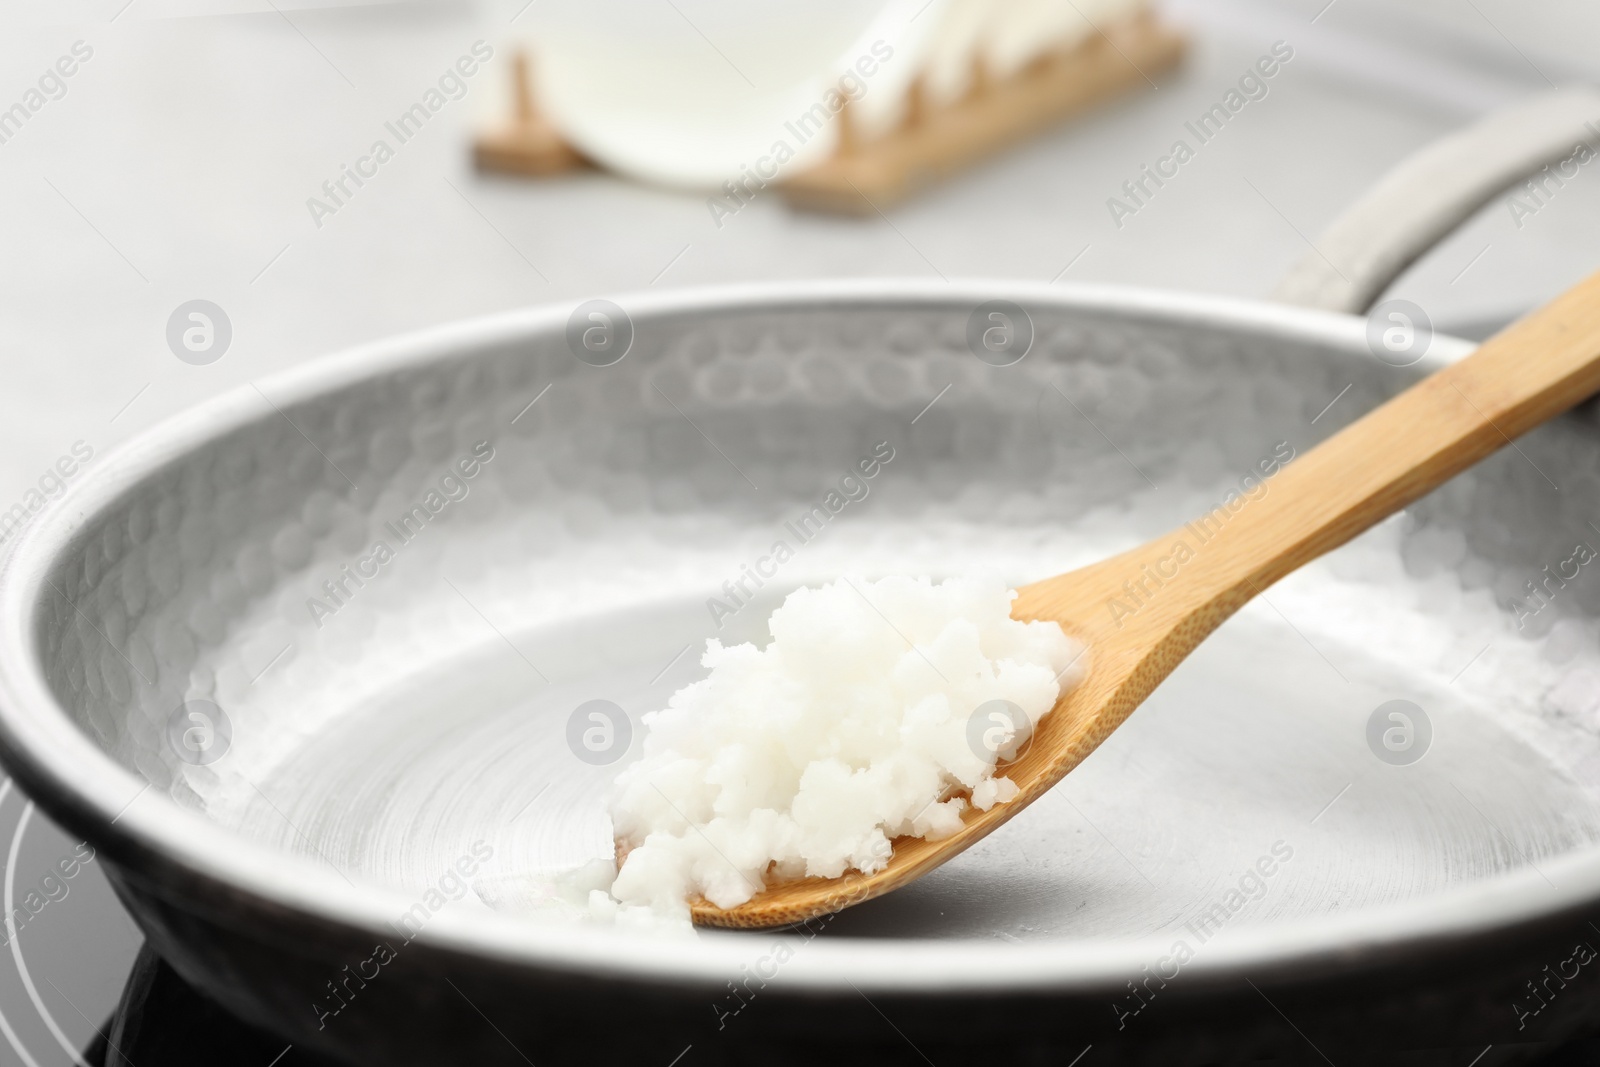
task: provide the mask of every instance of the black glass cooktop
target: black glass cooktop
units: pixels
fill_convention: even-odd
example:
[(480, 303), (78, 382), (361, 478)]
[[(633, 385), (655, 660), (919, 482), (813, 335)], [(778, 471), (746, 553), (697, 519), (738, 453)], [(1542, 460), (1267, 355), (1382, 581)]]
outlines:
[[(146, 947), (139, 954), (117, 1010), (84, 1055), (91, 1067), (314, 1067), (342, 1066), (286, 1044), (283, 1040), (239, 1022), (187, 985), (169, 966)], [(1574, 1043), (1532, 1061), (1538, 1067), (1586, 1067), (1600, 1063), (1599, 1038)], [(1491, 1048), (1471, 1067), (1489, 1067), (1509, 1061)], [(857, 1063), (847, 1055), (832, 1061), (832, 1067)], [(1404, 1062), (1433, 1063), (1424, 1055)], [(1061, 1058), (1059, 1067), (1065, 1067), (1070, 1055)], [(1522, 1055), (1513, 1061), (1529, 1063)]]
[(307, 1053), (237, 1020), (187, 985), (167, 964), (147, 948), (140, 952), (117, 1010), (85, 1055), (92, 1067), (219, 1067), (235, 1065), (258, 1067), (338, 1067), (331, 1061)]

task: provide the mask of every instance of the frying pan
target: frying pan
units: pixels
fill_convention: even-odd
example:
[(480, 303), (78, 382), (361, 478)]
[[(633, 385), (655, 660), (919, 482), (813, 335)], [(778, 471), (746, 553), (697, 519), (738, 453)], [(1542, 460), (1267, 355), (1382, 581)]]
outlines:
[[(1600, 433), (1588, 408), (1553, 422), (1301, 573), (1231, 620), (1063, 785), (990, 838), (912, 887), (799, 930), (676, 936), (562, 920), (550, 885), (581, 891), (584, 865), (610, 853), (603, 789), (643, 735), (642, 715), (693, 676), (704, 639), (762, 640), (764, 615), (790, 588), (843, 573), (981, 573), (1020, 583), (1102, 557), (1213, 506), (1265, 457), (1304, 449), (1469, 348), (1402, 308), (1358, 316), (1411, 260), (1509, 183), (1572, 153), (1600, 99), (1574, 89), (1498, 114), (1407, 161), (1319, 239), (1270, 304), (1109, 287), (867, 281), (693, 290), (515, 312), (375, 344), (210, 402), (93, 462), (58, 503), (17, 536), (0, 572), (0, 753), (30, 797), (101, 852), (114, 887), (157, 951), (209, 998), (299, 1047), (357, 1064), (927, 1062), (988, 1054), (1021, 1063), (1198, 1062), (1257, 1057), (1354, 1063), (1409, 1049), (1407, 1062), (1507, 1062), (1584, 1029), (1600, 998), (1600, 803), (1600, 583), (1575, 546), (1600, 544)], [(805, 538), (789, 532), (867, 454), (894, 454)], [(1009, 333), (982, 344), (996, 306)]]

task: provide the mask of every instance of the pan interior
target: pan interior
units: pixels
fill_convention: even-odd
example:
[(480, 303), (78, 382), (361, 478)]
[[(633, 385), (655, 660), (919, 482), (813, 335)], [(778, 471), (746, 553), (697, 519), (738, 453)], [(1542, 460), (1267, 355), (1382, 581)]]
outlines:
[[(95, 517), (57, 568), (37, 618), (47, 673), (60, 701), (105, 751), (184, 805), (253, 840), (411, 894), (426, 891), (464, 855), (489, 852), (456, 907), (523, 908), (541, 894), (537, 877), (609, 855), (604, 785), (638, 751), (643, 715), (695, 676), (705, 639), (765, 641), (764, 617), (790, 588), (843, 574), (989, 574), (1018, 584), (1086, 563), (1210, 511), (1251, 506), (1262, 460), (1304, 450), (1419, 376), (1375, 361), (1355, 337), (1062, 303), (1030, 308), (1036, 340), (1022, 362), (991, 367), (967, 349), (968, 306), (895, 303), (748, 307), (638, 317), (628, 357), (605, 368), (580, 363), (557, 332), (530, 330), (271, 409), (163, 467)], [(1582, 412), (1541, 430), (1268, 593), (1226, 625), (1062, 786), (979, 845), (912, 887), (834, 918), (834, 934), (866, 938), (1085, 938), (1285, 920), (1411, 899), (1576, 849), (1600, 839), (1599, 581), (1577, 549), (1600, 543), (1583, 507), (1600, 496), (1600, 435)], [(590, 700), (618, 708), (611, 764), (580, 741)], [(182, 745), (194, 711), (215, 707), (222, 742), (198, 755)], [(883, 442), (894, 454), (871, 478), (849, 477)]]

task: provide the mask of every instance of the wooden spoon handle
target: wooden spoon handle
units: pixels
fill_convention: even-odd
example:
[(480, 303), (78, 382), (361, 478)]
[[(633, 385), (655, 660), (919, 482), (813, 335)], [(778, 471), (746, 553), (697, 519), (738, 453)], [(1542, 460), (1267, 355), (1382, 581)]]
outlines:
[[(1105, 655), (1151, 661), (1141, 671), (1142, 685), (1152, 686), (1223, 620), (1278, 579), (1356, 536), (1534, 427), (1600, 391), (1600, 274), (1596, 274), (1483, 344), (1473, 354), (1427, 378), (1283, 467), (1258, 491), (1122, 555), (1025, 588), (1015, 608), (1018, 617), (1063, 619)], [(1543, 480), (1554, 475), (1530, 466), (1528, 477)], [(1148, 691), (1128, 693), (1128, 711)]]
[[(1243, 602), (1278, 579), (1356, 536), (1528, 431), (1600, 391), (1600, 276), (1599, 272), (1489, 340), (1468, 357), (1436, 373), (1329, 438), (1271, 477), (1266, 495), (1243, 506), (1203, 548), (1209, 560), (1203, 569), (1211, 595)], [(1557, 475), (1529, 466), (1528, 477), (1543, 480)]]

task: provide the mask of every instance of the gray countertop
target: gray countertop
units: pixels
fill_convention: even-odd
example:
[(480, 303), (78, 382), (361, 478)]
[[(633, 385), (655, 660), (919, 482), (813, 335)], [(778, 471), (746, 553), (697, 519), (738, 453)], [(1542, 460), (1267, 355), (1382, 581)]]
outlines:
[[(475, 175), (466, 160), (465, 140), (488, 95), (501, 92), (509, 22), (521, 3), (389, 5), (200, 18), (142, 18), (139, 0), (114, 23), (27, 24), (0, 43), (1, 95), (15, 96), (80, 38), (95, 54), (0, 150), (0, 188), (7, 206), (0, 244), (0, 337), (7, 370), (0, 422), (0, 491), (9, 499), (80, 437), (100, 450), (202, 398), (353, 343), (476, 314), (604, 292), (729, 281), (868, 275), (970, 276), (1132, 284), (1260, 297), (1334, 215), (1398, 159), (1491, 103), (1542, 89), (1539, 73), (1423, 53), (1362, 29), (1354, 0), (1309, 21), (1323, 5), (1184, 4), (1177, 15), (1198, 27), (1190, 62), (1149, 89), (1026, 145), (878, 218), (840, 219), (795, 213), (769, 193), (717, 226), (702, 195), (644, 187), (596, 172), (533, 183)], [(1583, 174), (1519, 229), (1503, 204), (1492, 205), (1398, 285), (1446, 326), (1513, 314), (1592, 269), (1600, 221), (1600, 180)], [(1296, 60), (1136, 216), (1114, 225), (1105, 201), (1167, 147), (1276, 38), (1296, 46)], [(497, 60), (334, 215), (316, 225), (305, 203), (478, 38), (498, 45)], [(199, 368), (178, 362), (164, 344), (166, 318), (178, 304), (197, 297), (217, 302), (233, 322), (233, 345), (219, 362)]]

